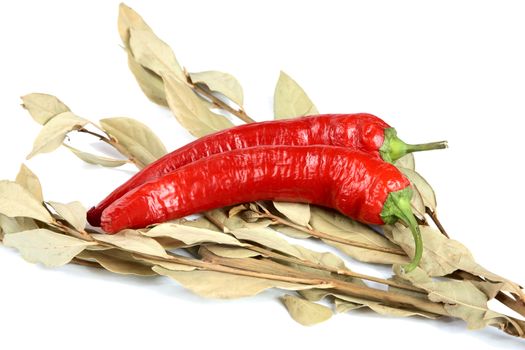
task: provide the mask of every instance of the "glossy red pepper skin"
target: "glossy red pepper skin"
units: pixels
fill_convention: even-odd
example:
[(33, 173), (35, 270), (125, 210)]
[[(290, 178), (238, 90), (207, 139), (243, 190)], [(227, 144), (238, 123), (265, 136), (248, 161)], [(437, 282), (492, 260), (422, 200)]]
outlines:
[(384, 141), (384, 130), (391, 127), (380, 119), (370, 114), (359, 113), (357, 114), (328, 114), (289, 119), (246, 124), (205, 136), (168, 154), (147, 166), (129, 180), (116, 189), (97, 205), (89, 210), (87, 217), (90, 224), (94, 226), (100, 226), (100, 217), (103, 210), (116, 200), (132, 189), (142, 184), (171, 172), (187, 164), (208, 156), (232, 150), (265, 145), (288, 145), (293, 146), (326, 145), (339, 146), (362, 151), (379, 158), (379, 151)]
[(260, 200), (273, 200), (310, 203), (336, 209), (342, 213), (361, 222), (371, 224), (384, 224), (381, 215), (385, 201), (390, 193), (402, 190), (410, 186), (409, 180), (394, 166), (377, 158), (372, 158), (369, 154), (341, 147), (321, 146), (261, 146), (244, 149), (239, 149), (207, 157), (188, 164), (162, 177), (144, 184), (130, 191), (105, 209), (101, 218), (102, 229), (109, 233), (115, 233), (126, 228), (140, 228), (153, 224), (221, 207)]

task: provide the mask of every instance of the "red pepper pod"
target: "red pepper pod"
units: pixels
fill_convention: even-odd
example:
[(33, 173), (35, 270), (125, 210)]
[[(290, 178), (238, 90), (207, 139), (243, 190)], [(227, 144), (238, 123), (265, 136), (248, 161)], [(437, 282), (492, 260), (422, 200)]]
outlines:
[(278, 120), (247, 124), (235, 127), (203, 137), (164, 156), (140, 171), (129, 180), (117, 188), (96, 206), (90, 209), (87, 216), (89, 223), (94, 226), (100, 226), (100, 217), (103, 210), (116, 200), (135, 187), (169, 173), (187, 164), (212, 155), (232, 150), (265, 145), (285, 145), (294, 146), (327, 145), (344, 147), (365, 152), (375, 157), (380, 157), (390, 162), (409, 152), (427, 149), (443, 148), (445, 144), (441, 143), (422, 145), (408, 145), (397, 138), (395, 130), (382, 120), (370, 114), (359, 113), (357, 114), (331, 114), (319, 115), (283, 120)]
[(363, 152), (332, 146), (259, 146), (216, 154), (188, 164), (164, 176), (146, 183), (130, 191), (107, 207), (102, 213), (101, 222), (104, 231), (114, 233), (127, 228), (141, 228), (153, 224), (221, 207), (260, 200), (271, 200), (309, 203), (332, 208), (358, 221), (369, 224), (385, 224), (400, 219), (413, 228), (414, 237), (418, 234), (417, 225), (410, 208), (410, 182), (395, 166)]

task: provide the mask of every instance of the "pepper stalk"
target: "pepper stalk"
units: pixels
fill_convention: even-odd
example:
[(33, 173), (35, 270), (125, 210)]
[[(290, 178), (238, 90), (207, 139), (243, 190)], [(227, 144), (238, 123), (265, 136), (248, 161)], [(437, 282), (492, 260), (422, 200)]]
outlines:
[(408, 265), (403, 266), (405, 272), (409, 272), (415, 269), (419, 264), (421, 260), (423, 251), (423, 244), (420, 230), (412, 211), (410, 203), (412, 198), (413, 193), (412, 188), (408, 187), (402, 190), (390, 193), (386, 200), (381, 213), (381, 217), (386, 224), (393, 224), (400, 220), (410, 228), (414, 239), (415, 249), (414, 255), (411, 261)]
[(413, 152), (443, 149), (448, 147), (447, 141), (441, 141), (429, 143), (421, 144), (408, 144), (398, 138), (397, 131), (393, 128), (386, 128), (384, 131), (384, 141), (379, 151), (381, 156), (383, 160), (393, 163), (394, 162), (405, 155)]

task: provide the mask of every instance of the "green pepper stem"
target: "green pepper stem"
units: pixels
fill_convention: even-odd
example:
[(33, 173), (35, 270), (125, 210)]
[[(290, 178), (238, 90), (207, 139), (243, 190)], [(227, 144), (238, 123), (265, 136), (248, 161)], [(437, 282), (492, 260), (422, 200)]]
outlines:
[(448, 147), (448, 145), (447, 141), (438, 141), (440, 142), (436, 142), (421, 144), (406, 144), (406, 153), (411, 153), (413, 152), (424, 151), (442, 149), (444, 149)]
[(383, 159), (388, 162), (394, 162), (405, 155), (413, 152), (443, 149), (448, 147), (447, 141), (443, 141), (427, 143), (423, 144), (408, 144), (403, 141), (397, 137), (397, 131), (393, 128), (385, 128), (385, 138), (383, 144), (380, 149), (380, 154)]
[(413, 193), (411, 188), (408, 187), (402, 190), (390, 193), (385, 202), (381, 215), (384, 222), (388, 224), (392, 224), (399, 220), (405, 224), (410, 228), (414, 241), (414, 245), (415, 249), (413, 258), (409, 264), (403, 267), (406, 273), (415, 269), (419, 264), (421, 260), (423, 252), (423, 245), (421, 233), (418, 224), (414, 215), (410, 204)]
[(415, 248), (414, 256), (409, 264), (403, 267), (406, 273), (413, 271), (419, 264), (421, 260), (423, 251), (423, 244), (420, 229), (411, 211), (409, 215), (403, 215), (400, 218), (404, 223), (408, 225), (411, 231), (414, 240)]

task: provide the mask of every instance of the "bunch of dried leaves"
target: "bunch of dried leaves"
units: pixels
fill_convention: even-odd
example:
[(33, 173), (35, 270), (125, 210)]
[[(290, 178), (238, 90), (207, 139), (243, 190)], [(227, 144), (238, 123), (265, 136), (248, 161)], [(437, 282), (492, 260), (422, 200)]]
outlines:
[[(328, 320), (334, 314), (365, 307), (381, 314), (397, 316), (418, 316), (426, 318), (452, 317), (463, 319), (471, 330), (492, 325), (514, 336), (525, 337), (525, 321), (493, 311), (487, 305), (490, 300), (495, 299), (525, 317), (525, 294), (519, 285), (491, 272), (478, 264), (465, 246), (447, 236), (436, 216), (436, 198), (433, 189), (416, 170), (413, 155), (407, 155), (395, 164), (411, 179), (415, 192), (413, 209), (421, 224), (424, 243), (423, 258), (419, 268), (407, 274), (399, 267), (410, 259), (414, 249), (410, 231), (402, 226), (368, 227), (330, 210), (298, 203), (265, 202), (249, 203), (207, 212), (195, 220), (176, 220), (137, 230), (125, 230), (115, 235), (106, 235), (86, 226), (86, 211), (80, 202), (62, 203), (44, 200), (39, 179), (23, 164), (15, 181), (0, 181), (0, 239), (5, 246), (16, 248), (27, 261), (53, 267), (74, 263), (105, 269), (114, 273), (147, 276), (163, 275), (173, 279), (198, 295), (211, 298), (236, 298), (254, 295), (266, 289), (275, 288), (296, 292), (283, 294), (282, 301), (294, 320), (307, 326)], [(243, 93), (240, 83), (230, 74), (214, 71), (188, 73), (177, 61), (170, 47), (159, 38), (136, 12), (121, 4), (118, 27), (128, 58), (128, 65), (146, 96), (154, 102), (169, 107), (177, 119), (191, 134), (198, 137), (232, 126), (231, 117), (237, 117), (246, 122), (253, 122), (243, 109)], [(139, 169), (167, 153), (166, 148), (150, 128), (131, 118), (107, 118), (96, 123), (77, 116), (60, 100), (50, 95), (35, 93), (23, 97), (23, 105), (37, 122), (43, 125), (28, 159), (40, 153), (50, 152), (63, 145), (85, 162), (112, 168), (131, 162)], [(285, 73), (281, 73), (275, 90), (274, 103), (275, 118), (287, 118), (316, 113), (316, 107), (297, 83)], [(362, 274), (348, 269), (340, 257), (332, 253), (315, 251), (290, 243), (282, 235), (300, 239), (319, 239), (349, 257), (364, 262), (392, 266), (393, 275), (387, 279)], [(73, 132), (89, 134), (110, 145), (123, 155), (121, 160), (82, 151), (65, 142), (66, 136)], [(438, 228), (432, 227), (427, 218), (431, 218)], [(381, 283), (385, 288), (372, 287)]]

